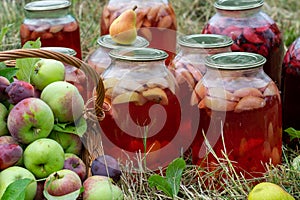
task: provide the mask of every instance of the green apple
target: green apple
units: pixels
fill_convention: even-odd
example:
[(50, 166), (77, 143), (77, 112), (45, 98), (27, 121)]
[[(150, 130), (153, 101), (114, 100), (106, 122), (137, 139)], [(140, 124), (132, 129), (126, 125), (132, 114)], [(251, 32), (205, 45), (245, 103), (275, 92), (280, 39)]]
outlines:
[(60, 61), (52, 59), (42, 59), (35, 63), (34, 67), (34, 71), (31, 76), (31, 82), (37, 89), (42, 90), (49, 84), (56, 81), (60, 81), (64, 80), (65, 74), (65, 69), (64, 64)]
[(48, 137), (49, 138), (53, 139), (59, 143), (63, 148), (65, 153), (72, 153), (80, 156), (82, 148), (82, 143), (80, 137), (77, 135), (72, 133), (68, 133), (56, 131), (52, 131)]
[(54, 125), (54, 117), (53, 113), (51, 109), (45, 102), (38, 98), (33, 97), (27, 98), (22, 100), (13, 107), (8, 116), (7, 121), (7, 125), (9, 131), (16, 141), (24, 144), (28, 144), (32, 142), (37, 139), (42, 138), (48, 137), (52, 130)]
[(0, 136), (2, 136), (8, 134), (7, 124), (6, 120), (7, 121), (8, 110), (7, 109), (1, 102), (0, 104)]
[(269, 182), (262, 182), (258, 184), (250, 191), (250, 192), (248, 196), (248, 200), (295, 200), (294, 198), (281, 187), (279, 185)]
[(121, 190), (118, 186), (113, 184), (110, 178), (103, 176), (93, 175), (95, 176), (91, 176), (84, 181), (83, 185), (84, 189), (83, 196), (83, 200), (113, 200), (111, 199), (118, 200), (123, 200), (124, 196), (123, 192)]
[(47, 138), (42, 138), (37, 140), (36, 140), (28, 145), (25, 150), (24, 153), (23, 158), (25, 167), (29, 170), (38, 178), (44, 178), (50, 175), (50, 174), (63, 168), (64, 164), (65, 157), (63, 149), (59, 143), (54, 140)]
[(35, 178), (33, 174), (28, 170), (22, 167), (16, 166), (12, 166), (0, 172), (0, 200), (3, 195), (7, 187), (13, 182), (20, 179), (28, 178), (34, 181), (32, 182), (27, 186), (25, 194), (25, 200), (33, 200), (35, 196), (37, 187), (37, 183)]
[(43, 90), (40, 98), (48, 104), (51, 108), (57, 121), (62, 123), (67, 122), (73, 122), (80, 118), (82, 115), (84, 108), (84, 102), (83, 98), (76, 87), (72, 84), (64, 81), (56, 81), (46, 86)]

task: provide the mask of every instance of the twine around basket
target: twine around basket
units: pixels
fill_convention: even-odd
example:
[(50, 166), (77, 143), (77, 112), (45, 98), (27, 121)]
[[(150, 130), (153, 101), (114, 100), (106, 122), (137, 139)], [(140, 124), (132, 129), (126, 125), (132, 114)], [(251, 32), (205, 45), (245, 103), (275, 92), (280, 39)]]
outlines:
[[(96, 115), (99, 120), (102, 120), (104, 116), (104, 112), (103, 111), (102, 106), (104, 102), (104, 86), (102, 80), (95, 70), (92, 68), (87, 64), (79, 59), (75, 57), (64, 54), (63, 53), (46, 50), (40, 49), (16, 49), (12, 50), (4, 51), (0, 52), (0, 62), (18, 59), (23, 58), (41, 58), (54, 59), (70, 65), (82, 70), (88, 78), (91, 78), (95, 86), (95, 91), (96, 93), (92, 100), (94, 101), (95, 111)], [(92, 101), (88, 101), (88, 103), (90, 102)]]

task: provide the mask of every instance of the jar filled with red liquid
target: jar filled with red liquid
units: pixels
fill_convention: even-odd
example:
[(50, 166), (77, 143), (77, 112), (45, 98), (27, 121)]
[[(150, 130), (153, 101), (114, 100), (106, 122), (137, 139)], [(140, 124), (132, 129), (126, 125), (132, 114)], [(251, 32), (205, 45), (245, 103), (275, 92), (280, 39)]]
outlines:
[(195, 136), (198, 126), (199, 116), (199, 112), (197, 107), (191, 107), (191, 101), (195, 99), (196, 93), (193, 93), (194, 89), (196, 85), (206, 72), (206, 66), (204, 65), (204, 61), (205, 57), (211, 55), (219, 53), (227, 52), (231, 52), (231, 46), (233, 43), (231, 38), (227, 36), (214, 34), (193, 34), (191, 35), (183, 35), (178, 37), (179, 51), (175, 58), (168, 67), (173, 74), (179, 87), (179, 91), (178, 96), (180, 100), (181, 109), (182, 115), (182, 120), (180, 129), (179, 133), (183, 134), (183, 143), (186, 148), (190, 147), (191, 142)]
[(128, 9), (132, 9), (135, 5), (138, 9), (134, 9), (137, 15), (136, 26), (138, 30), (138, 35), (146, 38), (150, 43), (149, 47), (160, 49), (166, 51), (169, 55), (166, 61), (167, 66), (171, 60), (175, 57), (176, 51), (176, 33), (177, 27), (176, 16), (172, 5), (169, 0), (142, 0), (144, 1), (136, 0), (109, 0), (103, 9), (103, 10), (100, 22), (101, 31), (101, 35), (109, 34), (109, 28), (112, 22), (123, 12)]
[[(207, 68), (207, 72), (199, 82), (195, 88), (195, 92), (197, 93), (198, 101), (194, 101), (194, 106), (198, 107), (200, 111), (200, 118), (198, 131), (192, 147), (193, 163), (211, 170), (216, 169), (219, 164), (220, 160), (225, 159), (223, 152), (228, 156), (232, 164), (238, 172), (246, 172), (245, 175), (261, 176), (266, 169), (264, 164), (271, 163), (275, 165), (281, 163), (282, 129), (282, 122), (281, 101), (279, 91), (275, 84), (263, 70), (263, 65), (267, 59), (258, 54), (246, 52), (230, 52), (213, 55), (206, 58), (205, 64)], [(209, 150), (210, 145), (218, 159)]]
[(178, 100), (176, 95), (177, 87), (174, 78), (165, 65), (165, 60), (167, 57), (167, 53), (161, 50), (150, 48), (121, 48), (110, 51), (110, 55), (112, 59), (112, 64), (102, 73), (105, 92), (105, 101), (106, 105), (105, 118), (100, 122), (102, 142), (105, 154), (111, 155), (117, 158), (124, 164), (128, 162), (132, 163), (134, 167), (138, 167), (143, 166), (143, 170), (147, 169), (156, 170), (160, 167), (164, 167), (180, 155), (180, 147), (176, 145), (180, 144), (180, 138), (176, 137), (180, 121), (180, 109)]
[(109, 51), (113, 49), (120, 48), (125, 48), (132, 47), (139, 48), (146, 47), (150, 44), (149, 43), (145, 38), (138, 36), (137, 37), (134, 43), (130, 45), (122, 45), (117, 43), (112, 40), (110, 35), (103, 35), (98, 38), (97, 42), (99, 46), (99, 48), (94, 51), (89, 55), (87, 60), (88, 64), (96, 70), (98, 74), (102, 74), (105, 69), (111, 64), (111, 59), (109, 55)]
[(267, 60), (263, 68), (264, 70), (276, 84), (280, 89), (281, 85), (281, 67), (284, 54), (283, 37), (282, 33), (273, 19), (261, 10), (264, 3), (263, 0), (246, 1), (226, 0), (219, 0), (214, 5), (216, 12), (207, 23), (201, 33), (212, 34), (220, 34), (229, 36), (233, 39), (234, 43), (232, 46), (232, 51), (252, 52), (264, 56)]
[[(300, 85), (300, 38), (297, 38), (288, 48), (283, 61), (282, 70), (282, 89), (283, 113), (283, 129), (292, 128), (297, 129), (295, 130), (300, 130), (300, 120), (299, 116), (300, 110), (299, 104), (300, 98), (299, 99)], [(284, 141), (292, 148), (300, 147), (299, 139), (295, 139), (291, 141), (289, 136), (284, 132), (283, 137)]]
[(27, 41), (36, 40), (40, 38), (42, 47), (65, 47), (70, 48), (76, 51), (76, 58), (77, 56), (80, 60), (82, 56), (81, 50), (80, 35), (80, 29), (78, 21), (70, 14), (70, 10), (71, 2), (66, 0), (57, 0), (53, 1), (46, 0), (42, 1), (35, 1), (28, 3), (24, 6), (25, 18), (22, 23), (20, 27), (20, 31), (21, 45), (23, 46)]

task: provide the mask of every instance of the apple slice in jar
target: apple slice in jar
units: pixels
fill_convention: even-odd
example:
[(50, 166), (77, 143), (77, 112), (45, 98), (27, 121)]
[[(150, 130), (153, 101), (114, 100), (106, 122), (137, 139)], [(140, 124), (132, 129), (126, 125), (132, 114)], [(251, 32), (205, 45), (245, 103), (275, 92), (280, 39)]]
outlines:
[(235, 112), (239, 112), (251, 110), (258, 109), (263, 107), (267, 104), (266, 103), (265, 99), (259, 97), (251, 96), (246, 96), (242, 98), (241, 99), (236, 106), (234, 110)]
[(127, 92), (117, 95), (114, 99), (113, 97), (112, 104), (120, 104), (125, 103), (134, 102), (138, 105), (143, 105), (147, 100), (143, 97), (144, 96), (136, 92)]
[(250, 96), (263, 97), (263, 95), (261, 91), (256, 88), (248, 87), (243, 87), (245, 88), (241, 88), (233, 92), (233, 95), (241, 98), (246, 96), (250, 95)]
[(153, 101), (160, 104), (165, 105), (169, 104), (168, 103), (168, 98), (165, 92), (165, 91), (160, 88), (156, 87), (158, 88), (151, 88), (146, 90), (142, 92), (142, 95), (148, 100)]
[(212, 97), (219, 98), (231, 101), (237, 101), (240, 99), (237, 97), (232, 93), (228, 91), (223, 88), (219, 87), (210, 87), (212, 88), (208, 88), (207, 91), (208, 95)]
[(107, 89), (115, 87), (115, 85), (117, 85), (119, 81), (119, 79), (115, 78), (108, 78), (104, 80), (103, 79), (103, 84), (105, 89)]
[(229, 101), (225, 99), (212, 97), (210, 96), (205, 96), (203, 100), (203, 104), (204, 103), (206, 107), (210, 108), (211, 110), (220, 111), (232, 111), (234, 110), (236, 105), (237, 105), (237, 102), (233, 101)]
[(263, 96), (268, 96), (279, 95), (279, 92), (277, 87), (275, 83), (274, 82), (270, 82), (267, 86), (263, 93)]

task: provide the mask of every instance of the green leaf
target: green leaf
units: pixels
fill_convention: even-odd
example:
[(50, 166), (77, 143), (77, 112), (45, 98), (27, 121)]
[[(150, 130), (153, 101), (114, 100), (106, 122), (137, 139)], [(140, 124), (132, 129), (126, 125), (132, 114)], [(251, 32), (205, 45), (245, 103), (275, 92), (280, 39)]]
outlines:
[[(17, 71), (16, 76), (18, 80), (22, 80), (30, 83), (30, 77), (34, 70), (34, 64), (41, 58), (24, 58), (20, 59), (16, 59), (16, 68), (19, 68), (18, 73)], [(29, 41), (24, 44), (23, 48), (26, 49), (40, 48), (41, 47), (41, 43), (39, 38), (35, 41)]]
[(155, 174), (156, 175), (151, 175), (148, 180), (148, 182), (151, 188), (152, 187), (156, 187), (158, 189), (163, 191), (166, 195), (170, 197), (174, 197), (174, 196), (171, 185), (169, 183), (167, 180), (159, 175)]
[(8, 25), (7, 25), (1, 28), (0, 37), (0, 44), (2, 44), (2, 41), (5, 35), (9, 30), (9, 28), (14, 24), (10, 24)]
[(149, 177), (148, 181), (150, 186), (151, 187), (156, 186), (158, 190), (159, 189), (163, 191), (167, 196), (174, 198), (178, 194), (180, 186), (180, 182), (182, 177), (182, 173), (185, 168), (186, 168), (186, 164), (185, 162), (182, 158), (178, 158), (174, 160), (168, 165), (166, 172), (166, 178), (156, 174)]
[(166, 172), (166, 178), (169, 184), (171, 185), (173, 194), (176, 195), (178, 194), (180, 186), (180, 182), (182, 177), (183, 170), (186, 168), (186, 164), (183, 158), (178, 158), (173, 161), (173, 162), (168, 165)]
[(18, 70), (17, 68), (11, 67), (6, 67), (4, 68), (0, 67), (0, 76), (6, 77), (11, 83), (13, 80), (13, 78), (16, 74)]
[(26, 178), (24, 179), (20, 179), (13, 182), (8, 186), (3, 195), (1, 200), (16, 200), (16, 199), (20, 200), (24, 200), (25, 198), (26, 189), (29, 184), (34, 180)]
[(78, 198), (79, 196), (83, 191), (83, 187), (81, 187), (81, 188), (71, 193), (61, 196), (53, 196), (48, 193), (47, 190), (44, 190), (43, 193), (46, 199), (49, 200), (74, 200)]
[(24, 44), (22, 48), (25, 49), (29, 49), (40, 48), (41, 46), (41, 42), (39, 37), (36, 41), (28, 41)]
[(68, 133), (72, 133), (80, 136), (81, 138), (86, 131), (87, 129), (87, 124), (86, 120), (82, 117), (74, 123), (55, 123), (53, 129), (54, 130), (60, 132)]
[(290, 127), (290, 128), (284, 130), (285, 132), (289, 134), (291, 140), (298, 138), (300, 138), (300, 131), (295, 130), (295, 129)]

